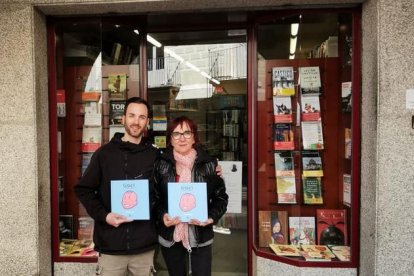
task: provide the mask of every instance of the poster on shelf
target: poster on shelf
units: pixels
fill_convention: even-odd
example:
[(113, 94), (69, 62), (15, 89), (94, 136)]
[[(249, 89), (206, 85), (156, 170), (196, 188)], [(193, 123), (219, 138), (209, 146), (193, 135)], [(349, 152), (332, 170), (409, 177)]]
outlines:
[(224, 180), (226, 188), (226, 191), (229, 197), (227, 209), (227, 213), (242, 213), (242, 161), (218, 161), (218, 165), (220, 165), (222, 169), (222, 176)]

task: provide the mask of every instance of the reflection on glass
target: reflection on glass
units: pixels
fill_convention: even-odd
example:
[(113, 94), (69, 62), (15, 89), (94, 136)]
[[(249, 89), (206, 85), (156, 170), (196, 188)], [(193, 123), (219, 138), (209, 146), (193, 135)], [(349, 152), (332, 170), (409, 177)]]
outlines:
[[(148, 34), (162, 47), (156, 47), (150, 42), (147, 49), (148, 59), (148, 100), (154, 112), (150, 134), (155, 144), (162, 148), (167, 146), (170, 137), (165, 137), (167, 121), (185, 114), (197, 123), (200, 141), (206, 151), (212, 156), (230, 163), (222, 163), (223, 172), (227, 174), (238, 174), (241, 178), (235, 177), (226, 182), (227, 191), (230, 197), (228, 209), (228, 213), (214, 226), (215, 236), (213, 247), (213, 272), (222, 273), (236, 273), (240, 275), (247, 275), (247, 133), (247, 114), (246, 110), (247, 92), (247, 60), (246, 39), (245, 35), (228, 37), (226, 31), (208, 32), (162, 33), (154, 33)], [(161, 257), (156, 259), (157, 271), (164, 271), (166, 268)]]

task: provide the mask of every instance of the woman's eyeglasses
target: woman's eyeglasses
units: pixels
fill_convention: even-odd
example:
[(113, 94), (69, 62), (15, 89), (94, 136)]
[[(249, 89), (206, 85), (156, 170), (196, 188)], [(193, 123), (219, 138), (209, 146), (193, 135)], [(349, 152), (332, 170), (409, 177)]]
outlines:
[(186, 139), (190, 139), (192, 137), (193, 133), (190, 131), (186, 131), (182, 133), (178, 132), (172, 132), (171, 136), (172, 136), (173, 139), (178, 140), (180, 139), (181, 135)]

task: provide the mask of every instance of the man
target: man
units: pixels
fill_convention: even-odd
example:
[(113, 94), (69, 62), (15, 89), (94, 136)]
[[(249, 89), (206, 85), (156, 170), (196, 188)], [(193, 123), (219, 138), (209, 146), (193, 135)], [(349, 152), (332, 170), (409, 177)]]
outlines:
[(95, 152), (88, 167), (83, 176), (75, 187), (75, 192), (90, 216), (95, 220), (94, 233), (95, 250), (99, 252), (98, 264), (95, 275), (111, 276), (124, 275), (143, 275), (147, 276), (153, 271), (153, 264), (154, 250), (157, 244), (157, 236), (153, 220), (130, 221), (127, 217), (111, 212), (111, 197), (110, 186), (111, 180), (146, 179), (150, 180), (150, 196), (152, 200), (153, 188), (153, 165), (157, 155), (157, 150), (143, 136), (149, 122), (149, 107), (146, 101), (137, 97), (127, 99), (122, 120), (126, 134), (116, 133), (109, 143), (104, 145)]

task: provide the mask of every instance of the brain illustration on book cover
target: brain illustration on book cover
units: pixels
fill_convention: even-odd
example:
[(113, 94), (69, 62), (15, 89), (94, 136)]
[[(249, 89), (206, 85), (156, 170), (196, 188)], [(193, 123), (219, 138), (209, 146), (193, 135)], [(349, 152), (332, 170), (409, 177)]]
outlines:
[(138, 198), (137, 194), (133, 191), (127, 191), (123, 194), (122, 201), (122, 207), (125, 209), (130, 209), (134, 207), (138, 204)]
[(190, 211), (196, 207), (196, 199), (194, 195), (190, 193), (186, 193), (181, 196), (179, 204), (180, 209), (184, 212), (186, 212)]

